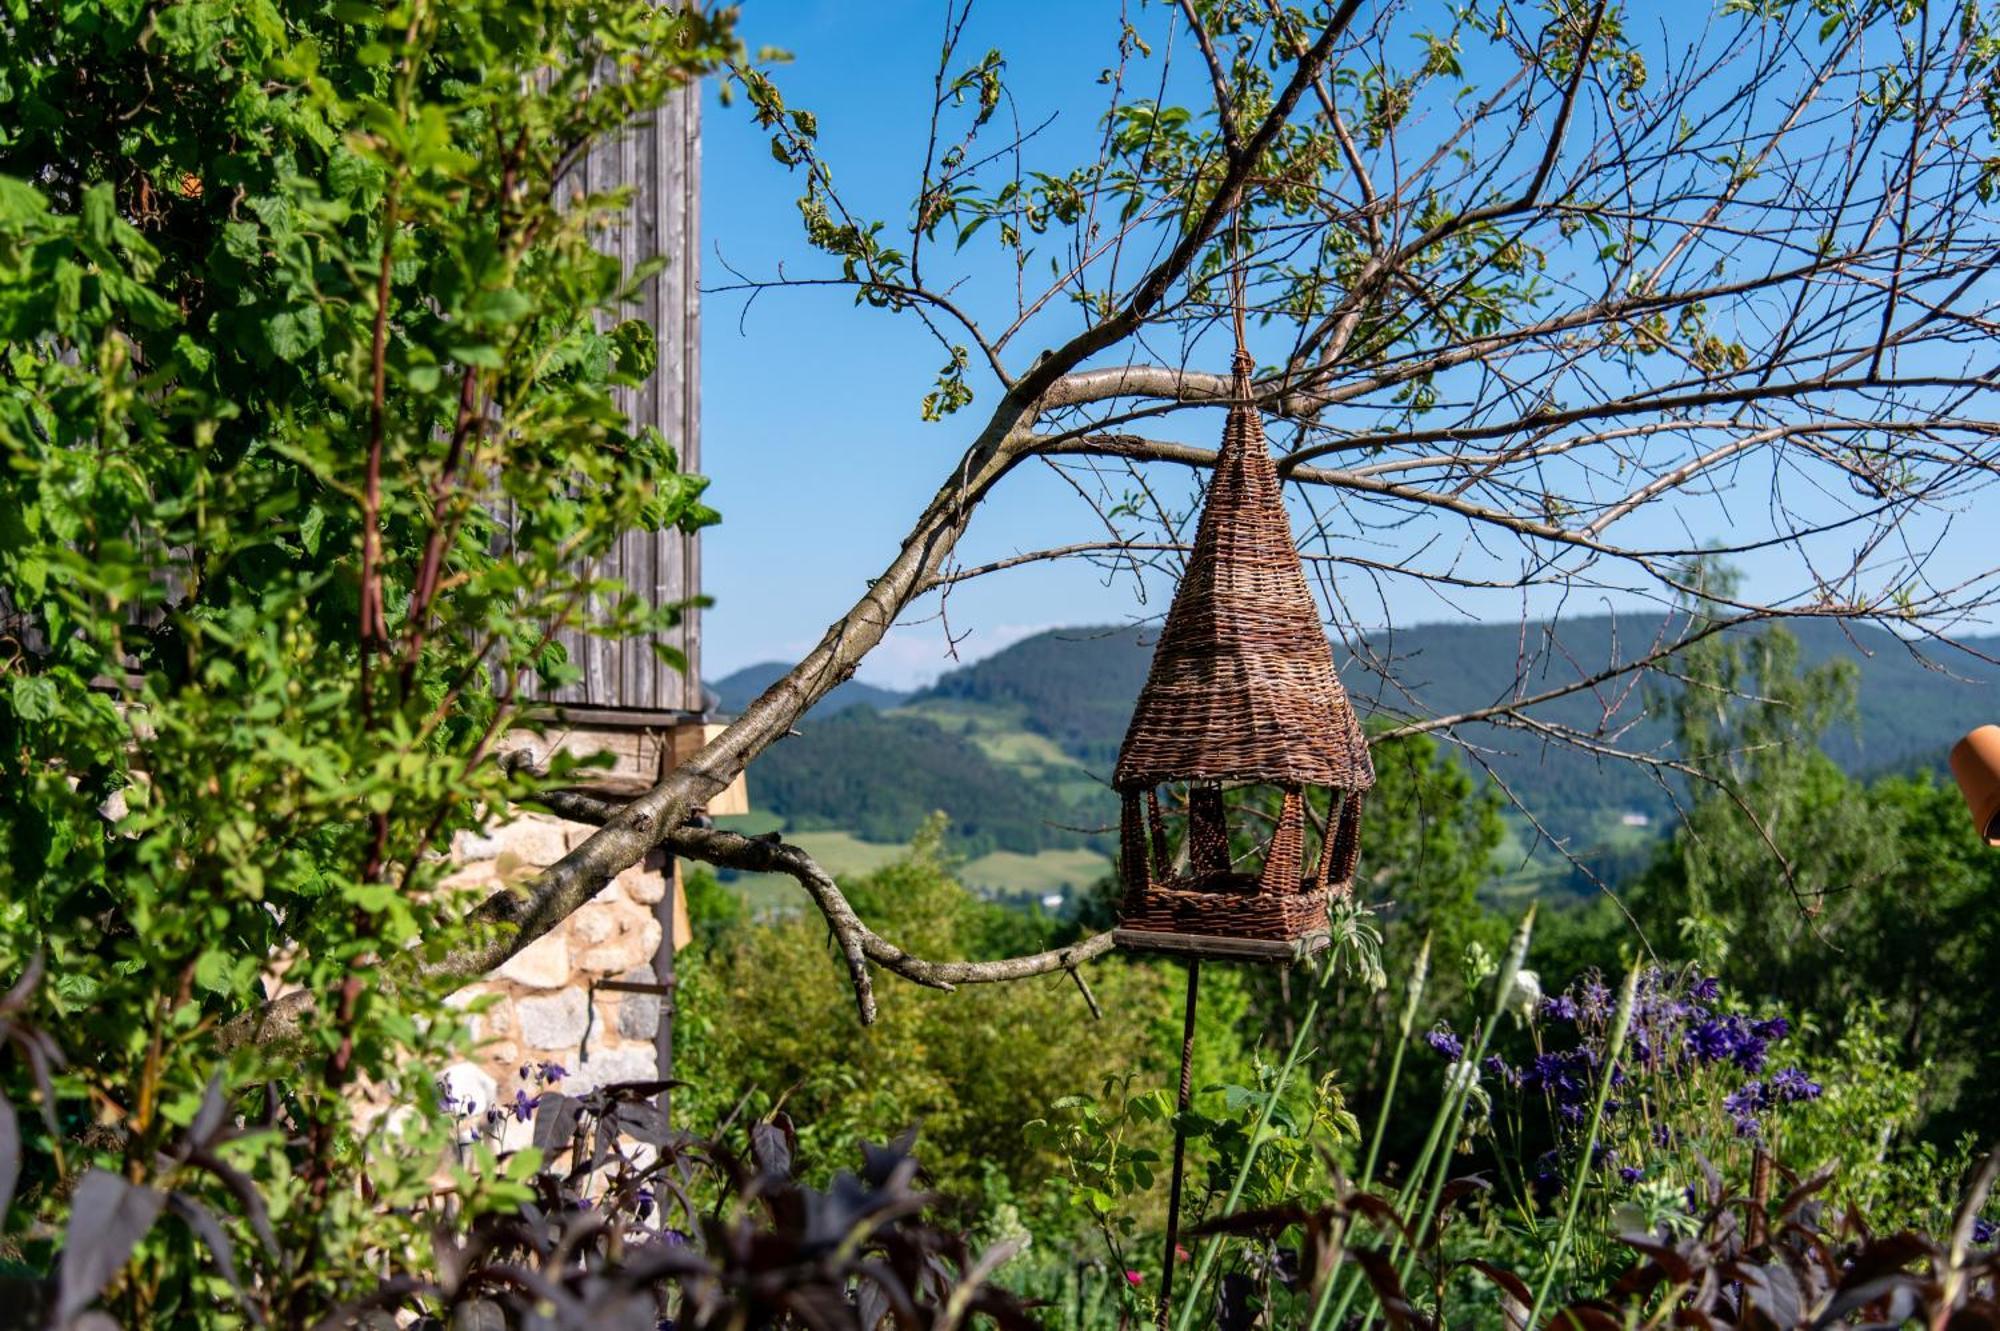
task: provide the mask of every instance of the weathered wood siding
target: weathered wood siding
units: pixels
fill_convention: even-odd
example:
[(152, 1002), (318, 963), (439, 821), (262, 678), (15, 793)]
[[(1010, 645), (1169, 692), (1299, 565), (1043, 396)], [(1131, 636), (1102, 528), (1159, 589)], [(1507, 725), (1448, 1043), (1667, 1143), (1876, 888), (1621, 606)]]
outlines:
[[(629, 219), (603, 242), (629, 267), (658, 254), (668, 264), (646, 284), (629, 317), (642, 318), (654, 327), (658, 344), (658, 368), (650, 380), (635, 390), (619, 390), (621, 401), (636, 423), (654, 425), (677, 450), (684, 470), (700, 469), (699, 350), (700, 86), (682, 88), (654, 117), (617, 142), (598, 146), (581, 166), (583, 187), (596, 192), (629, 185), (633, 191)], [(572, 711), (614, 710), (642, 715), (701, 711), (699, 614), (689, 609), (678, 629), (657, 639), (602, 640), (571, 631), (560, 635), (572, 661), (582, 667), (581, 683), (544, 696)], [(599, 571), (659, 603), (676, 602), (700, 594), (699, 537), (670, 533), (627, 532)], [(656, 658), (652, 642), (665, 641), (686, 656), (686, 673)]]

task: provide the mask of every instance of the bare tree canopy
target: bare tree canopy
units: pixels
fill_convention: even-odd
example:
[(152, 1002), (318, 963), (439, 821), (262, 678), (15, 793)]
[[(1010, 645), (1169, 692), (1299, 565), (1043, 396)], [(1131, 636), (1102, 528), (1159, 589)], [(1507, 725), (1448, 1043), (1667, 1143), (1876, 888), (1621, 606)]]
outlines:
[[(1004, 54), (961, 51), (969, 5), (946, 6), (928, 151), (898, 212), (879, 218), (838, 190), (810, 111), (788, 105), (772, 75), (746, 65), (731, 80), (798, 184), (808, 258), (724, 286), (762, 300), (799, 285), (851, 286), (858, 302), (926, 325), (946, 365), (922, 409), (963, 441), (892, 559), (814, 648), (694, 759), (625, 807), (525, 892), (486, 903), (491, 942), (449, 960), (448, 974), (478, 975), (550, 928), (651, 847), (795, 873), (834, 924), (859, 980), (869, 961), (923, 979), (880, 949), (804, 853), (682, 833), (690, 815), (855, 669), (900, 617), (970, 579), (1053, 558), (1171, 569), (1185, 533), (1155, 474), (1210, 465), (1216, 404), (1228, 398), (1227, 323), (1240, 300), (1261, 365), (1255, 380), (1336, 633), (1352, 621), (1336, 586), (1359, 588), (1622, 590), (1704, 607), (1607, 672), (1454, 716), (1409, 715), (1396, 734), (1492, 721), (1615, 756), (1616, 733), (1558, 730), (1529, 707), (1655, 666), (1691, 636), (1797, 615), (1883, 622), (1914, 646), (1942, 642), (1990, 612), (2000, 561), (1938, 579), (1929, 558), (1996, 476), (1995, 343), (1996, 26), (1977, 6), (1728, 0), (1706, 13), (1667, 3), (1279, 4), (1274, 0), (1185, 0), (1137, 12), (1107, 48), (1093, 157), (1060, 163), (1008, 94)], [(981, 503), (1021, 467), (1056, 469), (1080, 498), (1078, 540), (966, 568), (953, 553)], [(1754, 597), (1702, 580), (1703, 557), (1755, 556), (1766, 570)], [(955, 969), (953, 983), (1012, 977), (1019, 963)], [(1031, 968), (1071, 969), (1097, 942)]]

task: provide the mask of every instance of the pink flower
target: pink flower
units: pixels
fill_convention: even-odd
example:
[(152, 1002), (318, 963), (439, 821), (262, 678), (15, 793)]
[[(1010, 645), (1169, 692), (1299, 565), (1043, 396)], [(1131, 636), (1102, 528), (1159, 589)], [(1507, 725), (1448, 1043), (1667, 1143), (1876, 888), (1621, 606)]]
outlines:
[(1175, 1256), (1177, 1261), (1185, 1262), (1191, 1260), (1192, 1254), (1183, 1246), (1177, 1244), (1175, 1248)]
[(1124, 1274), (1125, 1278), (1130, 1285), (1137, 1286), (1143, 1283), (1144, 1277), (1143, 1273), (1135, 1269), (1128, 1269)]

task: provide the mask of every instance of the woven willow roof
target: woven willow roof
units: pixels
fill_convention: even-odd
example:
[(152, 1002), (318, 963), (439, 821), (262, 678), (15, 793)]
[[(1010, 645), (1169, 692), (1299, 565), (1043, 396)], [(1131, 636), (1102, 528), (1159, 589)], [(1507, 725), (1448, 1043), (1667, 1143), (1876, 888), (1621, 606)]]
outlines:
[(1259, 416), (1250, 403), (1250, 359), (1238, 350), (1235, 395), (1188, 564), (1168, 615), (1116, 767), (1114, 787), (1133, 790), (1171, 781), (1239, 780), (1366, 789), (1375, 781), (1365, 738), (1333, 666), (1331, 651), (1306, 581)]

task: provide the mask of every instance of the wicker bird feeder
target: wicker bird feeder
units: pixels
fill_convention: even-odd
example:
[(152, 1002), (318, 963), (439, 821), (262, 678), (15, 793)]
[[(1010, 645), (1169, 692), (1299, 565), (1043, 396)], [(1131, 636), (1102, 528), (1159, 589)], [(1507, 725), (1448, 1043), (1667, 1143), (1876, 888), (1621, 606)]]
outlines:
[[(1121, 796), (1121, 871), (1124, 890), (1117, 941), (1124, 947), (1211, 957), (1290, 959), (1324, 945), (1330, 896), (1348, 892), (1356, 865), (1363, 794), (1375, 783), (1367, 743), (1341, 683), (1291, 533), (1277, 475), (1251, 395), (1249, 356), (1239, 346), (1234, 363), (1234, 403), (1184, 576), (1176, 593), (1115, 769), (1114, 786)], [(1247, 785), (1275, 788), (1277, 815), (1255, 850), (1235, 855), (1224, 789)], [(1161, 788), (1185, 799), (1185, 826), (1178, 855), (1171, 855)], [(1316, 787), (1331, 792), (1323, 823), (1314, 816), (1307, 792)]]

